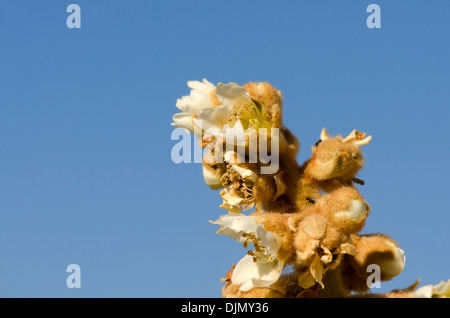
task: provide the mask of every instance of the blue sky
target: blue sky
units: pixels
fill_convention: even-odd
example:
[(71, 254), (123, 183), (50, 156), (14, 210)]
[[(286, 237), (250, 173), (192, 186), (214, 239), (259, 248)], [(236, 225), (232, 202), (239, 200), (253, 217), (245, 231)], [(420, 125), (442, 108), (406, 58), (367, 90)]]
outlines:
[[(366, 183), (360, 190), (372, 209), (362, 233), (385, 233), (396, 239), (407, 256), (404, 272), (374, 292), (406, 287), (421, 277), (421, 284), (435, 284), (450, 278), (449, 228), (450, 220), (450, 148), (448, 127), (450, 96), (450, 29), (448, 19), (450, 5), (448, 1), (364, 1), (118, 1), (2, 1), (0, 9), (0, 146), (0, 297), (220, 297), (221, 278), (245, 253), (240, 244), (227, 237), (214, 234), (217, 226), (208, 223), (225, 213), (219, 193), (204, 185), (200, 164), (174, 164), (171, 159), (171, 122), (177, 98), (189, 93), (185, 81), (206, 78), (212, 82), (269, 81), (284, 93), (284, 122), (302, 142), (298, 161), (305, 161), (323, 126), (332, 134), (347, 134), (354, 129), (373, 135), (373, 141), (363, 149), (367, 164), (359, 175)], [(371, 2), (381, 6), (381, 29), (368, 29), (366, 8)], [(81, 7), (81, 29), (68, 29), (66, 8), (72, 2)], [(81, 267), (81, 289), (68, 289), (66, 267), (74, 263)]]

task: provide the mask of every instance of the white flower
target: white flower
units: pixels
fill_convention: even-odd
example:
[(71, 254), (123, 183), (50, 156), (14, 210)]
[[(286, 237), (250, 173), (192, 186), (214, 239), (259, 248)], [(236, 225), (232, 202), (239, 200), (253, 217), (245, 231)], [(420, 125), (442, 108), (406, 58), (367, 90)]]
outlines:
[(442, 281), (438, 284), (433, 286), (434, 285), (427, 285), (422, 287), (418, 289), (414, 292), (413, 297), (418, 298), (450, 298), (450, 280), (446, 281)]
[(234, 270), (231, 279), (233, 284), (240, 285), (239, 289), (242, 291), (247, 291), (254, 287), (267, 287), (277, 281), (280, 276), (284, 266), (284, 261), (277, 259), (277, 254), (282, 242), (282, 238), (265, 229), (263, 224), (257, 222), (262, 217), (252, 216), (248, 216), (238, 213), (231, 213), (221, 216), (217, 221), (210, 223), (217, 224), (221, 227), (215, 233), (229, 236), (244, 244), (244, 248), (253, 243), (256, 251), (251, 251), (239, 261)]
[(434, 290), (433, 291), (434, 295), (438, 296), (439, 297), (443, 297), (450, 298), (450, 280), (446, 281), (448, 282), (442, 281), (438, 284), (434, 286)]
[[(178, 99), (176, 105), (182, 112), (174, 115), (172, 125), (183, 128), (195, 134), (201, 141), (201, 148), (208, 147), (214, 150), (214, 159), (220, 163), (224, 160), (229, 163), (244, 162), (247, 150), (252, 161), (257, 159), (258, 140), (266, 140), (277, 137), (272, 135), (271, 124), (271, 117), (264, 103), (255, 102), (250, 98), (250, 94), (241, 86), (232, 82), (227, 84), (221, 83), (215, 86), (204, 78), (203, 82), (195, 81), (188, 81), (188, 85), (191, 89), (190, 95)], [(258, 159), (264, 163), (268, 163), (267, 159), (263, 156)], [(271, 149), (271, 158), (275, 150)]]
[(214, 108), (205, 108), (198, 112), (197, 116), (199, 121), (201, 121), (202, 129), (207, 130), (212, 135), (222, 134), (223, 126), (228, 123), (230, 116), (234, 114), (234, 106), (244, 102), (252, 102), (247, 91), (236, 83), (231, 82), (228, 84), (219, 83), (217, 86), (215, 91), (217, 99), (221, 104), (221, 105)]
[(179, 127), (184, 128), (193, 133), (194, 129), (193, 117), (202, 109), (214, 108), (214, 105), (212, 101), (212, 94), (216, 88), (212, 83), (203, 78), (203, 82), (195, 81), (188, 81), (187, 84), (191, 89), (190, 95), (184, 96), (180, 99), (177, 100), (176, 107), (180, 109), (183, 113), (178, 113), (173, 116), (173, 121), (172, 125)]
[(230, 118), (234, 113), (234, 106), (244, 103), (253, 103), (250, 98), (248, 92), (238, 84), (230, 82), (229, 84), (218, 83), (217, 87), (205, 79), (201, 82), (197, 81), (188, 81), (188, 85), (191, 89), (190, 95), (178, 99), (176, 105), (182, 112), (174, 115), (172, 125), (184, 128), (193, 133), (196, 132), (194, 128), (194, 124), (199, 127), (198, 134), (203, 130), (207, 131), (211, 135), (216, 136), (222, 134), (223, 126), (228, 123)]

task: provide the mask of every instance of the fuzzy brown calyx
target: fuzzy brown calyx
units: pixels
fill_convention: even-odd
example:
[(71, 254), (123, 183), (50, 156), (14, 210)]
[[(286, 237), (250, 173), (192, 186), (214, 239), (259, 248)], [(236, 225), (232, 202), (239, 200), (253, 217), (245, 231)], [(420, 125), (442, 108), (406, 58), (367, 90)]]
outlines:
[(405, 259), (404, 252), (393, 239), (386, 235), (382, 234), (369, 234), (358, 236), (352, 236), (351, 241), (356, 247), (355, 254), (347, 258), (348, 266), (345, 272), (347, 279), (347, 284), (350, 289), (360, 292), (364, 292), (368, 290), (367, 279), (372, 272), (368, 270), (369, 266), (379, 266), (380, 272), (380, 280), (385, 281), (389, 280), (401, 273), (405, 265)]
[(331, 138), (325, 128), (323, 128), (320, 139), (312, 149), (313, 155), (308, 164), (305, 170), (305, 174), (317, 180), (322, 181), (337, 179), (343, 182), (351, 182), (355, 177), (359, 170), (363, 167), (364, 161), (361, 150), (359, 146), (366, 145), (371, 141), (371, 136), (367, 137), (365, 133), (361, 133), (355, 130), (351, 132), (348, 136), (344, 138), (339, 135)]
[(342, 187), (331, 194), (322, 196), (315, 205), (304, 210), (300, 215), (300, 220), (296, 226), (296, 230), (294, 243), (296, 248), (296, 263), (305, 267), (308, 269), (299, 278), (299, 285), (303, 288), (309, 288), (313, 286), (317, 283), (323, 288), (325, 288), (322, 278), (324, 273), (337, 267), (345, 254), (355, 255), (355, 247), (350, 240), (350, 234), (358, 232), (363, 226), (368, 213), (368, 206), (362, 198), (356, 189), (349, 187)]

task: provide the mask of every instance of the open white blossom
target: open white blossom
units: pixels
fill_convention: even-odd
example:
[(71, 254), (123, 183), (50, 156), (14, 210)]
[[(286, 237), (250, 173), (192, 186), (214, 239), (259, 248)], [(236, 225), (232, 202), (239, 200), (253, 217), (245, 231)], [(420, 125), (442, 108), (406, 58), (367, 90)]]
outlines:
[[(209, 135), (217, 136), (223, 133), (223, 126), (229, 123), (231, 117), (235, 112), (235, 108), (242, 103), (253, 103), (251, 100), (247, 91), (236, 83), (231, 82), (227, 84), (219, 83), (217, 87), (205, 79), (201, 82), (197, 81), (188, 81), (188, 85), (191, 89), (190, 95), (185, 96), (177, 100), (176, 107), (183, 111), (174, 115), (172, 125), (179, 127), (184, 128), (193, 133), (197, 133), (197, 137), (203, 131), (207, 131)], [(198, 126), (195, 130), (195, 125)]]
[(214, 105), (211, 99), (211, 94), (215, 91), (216, 87), (211, 83), (205, 79), (203, 79), (203, 82), (195, 81), (188, 81), (187, 84), (191, 89), (190, 95), (184, 96), (177, 100), (176, 107), (180, 109), (183, 112), (178, 113), (173, 116), (173, 121), (172, 125), (186, 129), (192, 133), (194, 133), (194, 124), (193, 119), (200, 110), (205, 109), (213, 109)]
[(248, 216), (238, 213), (230, 213), (226, 215), (222, 215), (218, 220), (210, 223), (217, 224), (221, 227), (215, 233), (229, 236), (235, 239), (246, 247), (250, 244), (254, 244), (255, 251), (251, 251), (239, 261), (235, 268), (231, 277), (232, 283), (240, 286), (240, 291), (247, 291), (254, 287), (267, 287), (277, 281), (280, 276), (284, 266), (284, 261), (278, 259), (277, 254), (282, 242), (282, 238), (265, 229), (263, 224), (257, 222), (261, 217), (253, 216)]
[(202, 129), (207, 131), (209, 134), (214, 136), (223, 135), (224, 131), (224, 126), (229, 127), (228, 125), (230, 118), (234, 113), (234, 109), (241, 103), (253, 103), (251, 100), (247, 91), (236, 83), (231, 82), (227, 84), (219, 83), (216, 88), (215, 92), (217, 100), (222, 104), (214, 108), (205, 108), (197, 112), (198, 124)]
[(418, 298), (450, 298), (450, 280), (446, 281), (441, 281), (439, 284), (435, 285), (427, 285), (422, 287), (418, 289), (414, 292), (413, 297)]

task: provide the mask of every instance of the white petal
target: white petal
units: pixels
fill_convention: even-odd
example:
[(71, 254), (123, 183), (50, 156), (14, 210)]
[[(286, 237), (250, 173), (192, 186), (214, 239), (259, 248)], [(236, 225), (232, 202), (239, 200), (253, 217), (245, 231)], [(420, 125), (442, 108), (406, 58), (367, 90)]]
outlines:
[(215, 89), (216, 86), (210, 82), (208, 80), (204, 78), (202, 81), (203, 83), (212, 87)]
[(183, 113), (178, 113), (174, 115), (173, 116), (173, 121), (172, 125), (175, 126), (187, 129), (189, 131), (192, 133), (194, 132), (194, 126), (193, 119), (191, 114)]
[(254, 287), (252, 279), (258, 276), (258, 269), (256, 263), (253, 262), (253, 257), (246, 255), (240, 260), (234, 269), (231, 279), (232, 283), (236, 285), (240, 285), (240, 291), (247, 291)]
[(269, 286), (278, 280), (284, 267), (284, 263), (277, 260), (270, 262), (254, 262), (252, 256), (246, 254), (238, 263), (234, 269), (231, 279), (232, 283), (236, 285), (240, 285), (239, 289), (242, 291), (247, 291), (254, 287), (265, 287)]
[[(221, 135), (221, 132), (222, 130), (220, 126), (215, 126), (206, 124), (208, 125), (205, 126), (208, 126), (208, 130), (205, 132), (213, 136), (217, 136)], [(205, 129), (204, 126), (204, 121), (200, 120), (196, 118), (193, 118), (193, 121), (195, 125), (199, 127), (199, 131), (201, 131)]]
[(190, 113), (192, 114), (202, 109), (208, 108), (212, 108), (212, 105), (208, 97), (196, 91), (194, 91), (188, 96), (184, 96), (181, 98), (177, 100), (176, 107), (186, 113)]
[(239, 120), (237, 121), (236, 121), (233, 127), (231, 127), (227, 124), (223, 126), (223, 134), (228, 146), (232, 148), (229, 149), (234, 149), (234, 146), (241, 147), (245, 147), (246, 145), (245, 131), (240, 120)]
[[(213, 125), (218, 125), (222, 126), (226, 124), (228, 122), (228, 118), (233, 114), (233, 109), (231, 106), (227, 105), (220, 105), (215, 108), (206, 108), (201, 110), (197, 113), (198, 119), (204, 120), (209, 123)], [(208, 128), (206, 125), (205, 129)]]
[(251, 100), (249, 96), (247, 91), (242, 87), (235, 83), (231, 82), (228, 84), (219, 83), (216, 88), (216, 94), (219, 101), (223, 104), (228, 104), (232, 106), (238, 101), (242, 99), (248, 100), (250, 101)]
[(197, 109), (207, 108), (209, 107), (213, 107), (208, 94), (204, 94), (203, 92), (196, 90), (192, 90), (190, 96), (193, 100), (197, 102), (198, 106), (197, 105)]
[(217, 128), (221, 132), (225, 124), (227, 124), (229, 118), (233, 112), (230, 106), (221, 105), (214, 108), (205, 108), (198, 111), (197, 114), (198, 120), (201, 121), (202, 128), (209, 131), (207, 132), (213, 135), (217, 135), (217, 132), (210, 131), (210, 129), (216, 130)]
[(177, 100), (176, 107), (177, 107), (184, 112), (192, 114), (195, 112), (205, 108), (212, 108), (213, 106), (210, 99), (210, 94), (216, 87), (205, 79), (204, 78), (203, 83), (198, 81), (188, 81), (188, 86), (192, 89), (189, 95)]
[(413, 296), (416, 298), (431, 298), (433, 290), (433, 286), (431, 285), (427, 285), (420, 288), (415, 291)]
[(189, 113), (191, 114), (199, 108), (197, 105), (197, 102), (190, 96), (184, 96), (181, 98), (177, 99), (176, 106), (178, 108), (183, 112), (185, 113)]
[(279, 278), (281, 274), (284, 267), (284, 262), (277, 260), (270, 262), (256, 262), (258, 269), (259, 277), (253, 279), (252, 282), (255, 287), (266, 287), (271, 285), (276, 282)]
[(260, 243), (266, 250), (268, 254), (276, 258), (277, 254), (282, 242), (282, 239), (278, 236), (266, 230), (262, 224), (258, 224), (255, 231), (255, 237), (260, 240), (261, 238)]
[(228, 213), (230, 214), (220, 216), (220, 218), (214, 222), (210, 221), (213, 224), (217, 224), (221, 227), (216, 231), (217, 234), (226, 235), (231, 237), (237, 240), (242, 243), (246, 240), (242, 236), (243, 233), (254, 233), (256, 230), (256, 220), (259, 218), (255, 216), (248, 216), (243, 214), (237, 213)]
[(205, 79), (203, 79), (203, 82), (197, 81), (188, 81), (187, 84), (191, 89), (199, 91), (204, 94), (208, 96), (210, 92), (215, 89), (215, 86), (211, 83)]
[(418, 298), (430, 298), (434, 297), (441, 298), (449, 298), (450, 296), (450, 280), (446, 281), (442, 281), (438, 284), (433, 286), (434, 285), (427, 285), (422, 287), (418, 289), (414, 292), (413, 297)]
[(450, 280), (446, 281), (442, 281), (438, 284), (434, 286), (433, 294), (434, 294), (440, 297), (450, 297)]

